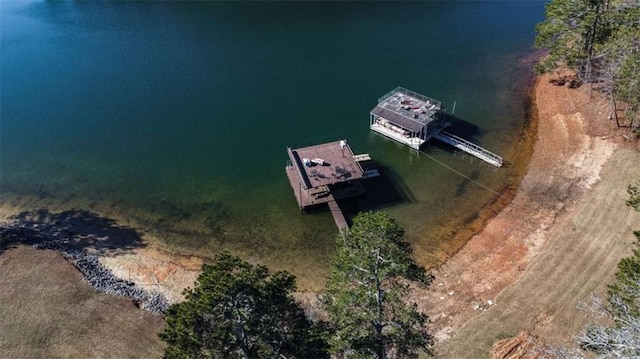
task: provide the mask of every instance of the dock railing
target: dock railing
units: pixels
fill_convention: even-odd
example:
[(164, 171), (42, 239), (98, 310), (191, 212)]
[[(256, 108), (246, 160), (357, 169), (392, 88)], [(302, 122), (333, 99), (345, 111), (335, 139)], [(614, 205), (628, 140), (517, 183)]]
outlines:
[(385, 101), (393, 95), (397, 93), (401, 93), (415, 98), (424, 102), (430, 102), (436, 105), (436, 109), (440, 111), (442, 102), (426, 96), (399, 86), (394, 89), (390, 91), (378, 99), (378, 104), (379, 104)]
[(487, 150), (480, 146), (462, 138), (452, 134), (446, 131), (441, 131), (433, 135), (434, 137), (444, 142), (448, 143), (489, 163), (497, 167), (501, 167), (503, 164), (503, 158)]

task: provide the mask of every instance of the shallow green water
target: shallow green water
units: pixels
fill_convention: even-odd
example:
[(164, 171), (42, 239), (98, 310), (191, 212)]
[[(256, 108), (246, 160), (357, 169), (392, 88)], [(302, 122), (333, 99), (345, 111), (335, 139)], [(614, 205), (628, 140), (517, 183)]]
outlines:
[[(379, 190), (392, 193), (375, 206), (386, 209), (404, 225), (418, 252), (428, 256), (434, 243), (421, 242), (422, 235), (454, 218), (465, 217), (491, 200), (491, 194), (426, 157), (368, 131), (368, 114), (379, 96), (400, 85), (443, 101), (450, 109), (457, 100), (456, 114), (466, 122), (456, 122), (452, 130), (502, 155), (509, 162), (525, 122), (523, 100), (527, 69), (521, 60), (529, 53), (535, 23), (542, 19), (543, 2), (495, 2), (339, 3), (100, 2), (5, 2), (0, 2), (1, 22), (0, 193), (4, 196), (34, 194), (49, 199), (106, 206), (158, 227), (171, 243), (186, 235), (197, 236), (201, 244), (236, 248), (259, 260), (276, 263), (305, 275), (303, 267), (322, 268), (330, 255), (336, 230), (328, 211), (300, 213), (285, 176), (286, 146), (306, 145), (346, 137), (355, 153), (370, 153), (379, 167), (392, 176), (391, 187)], [(497, 191), (510, 173), (438, 145), (425, 149), (432, 156)], [(346, 205), (356, 211), (359, 204)]]

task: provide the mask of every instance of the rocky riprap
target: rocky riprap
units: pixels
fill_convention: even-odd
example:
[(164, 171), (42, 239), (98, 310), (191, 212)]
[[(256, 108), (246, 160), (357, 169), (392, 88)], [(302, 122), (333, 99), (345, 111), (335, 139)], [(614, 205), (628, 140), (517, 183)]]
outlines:
[(71, 238), (63, 238), (43, 233), (37, 230), (13, 224), (1, 224), (0, 229), (0, 247), (13, 243), (19, 243), (32, 246), (36, 248), (54, 250), (61, 254), (83, 274), (85, 280), (94, 288), (99, 291), (128, 298), (141, 307), (153, 313), (163, 314), (170, 304), (162, 294), (137, 287), (133, 282), (126, 281), (117, 277), (99, 261), (98, 256), (88, 252), (73, 242)]

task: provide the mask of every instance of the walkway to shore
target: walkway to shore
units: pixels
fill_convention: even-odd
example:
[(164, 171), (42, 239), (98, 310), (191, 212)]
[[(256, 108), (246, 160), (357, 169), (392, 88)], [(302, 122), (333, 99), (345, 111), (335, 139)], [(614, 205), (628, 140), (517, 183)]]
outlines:
[(335, 201), (329, 201), (328, 204), (330, 210), (336, 224), (336, 225), (340, 231), (341, 230), (345, 228), (348, 228), (348, 223), (337, 202)]

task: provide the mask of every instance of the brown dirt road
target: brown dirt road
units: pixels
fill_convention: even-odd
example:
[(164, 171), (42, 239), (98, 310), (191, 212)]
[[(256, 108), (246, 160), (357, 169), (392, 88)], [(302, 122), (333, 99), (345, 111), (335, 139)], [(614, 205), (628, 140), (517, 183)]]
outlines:
[(549, 343), (570, 341), (586, 322), (585, 314), (577, 309), (578, 303), (587, 300), (590, 293), (603, 294), (611, 281), (618, 261), (630, 253), (634, 237), (631, 230), (640, 228), (640, 214), (625, 205), (627, 184), (640, 177), (640, 153), (612, 128), (604, 103), (592, 98), (587, 87), (576, 90), (551, 85), (548, 77), (543, 77), (536, 86), (536, 104), (539, 116), (538, 139), (528, 171), (512, 203), (488, 223), (483, 232), (473, 237), (461, 251), (436, 271), (436, 281), (428, 291), (420, 294), (421, 305), (433, 320), (432, 329), (436, 336), (436, 353), (443, 358), (486, 358), (494, 341), (515, 335), (525, 329)]

